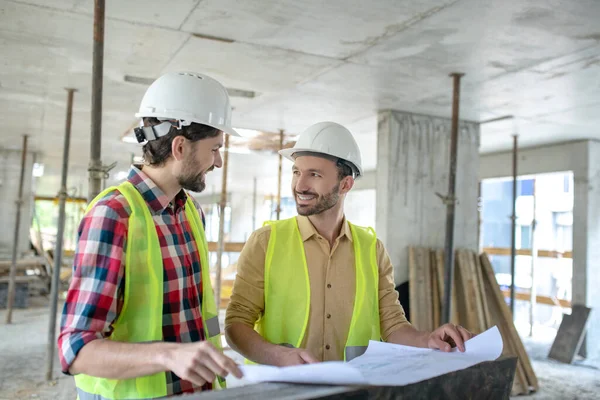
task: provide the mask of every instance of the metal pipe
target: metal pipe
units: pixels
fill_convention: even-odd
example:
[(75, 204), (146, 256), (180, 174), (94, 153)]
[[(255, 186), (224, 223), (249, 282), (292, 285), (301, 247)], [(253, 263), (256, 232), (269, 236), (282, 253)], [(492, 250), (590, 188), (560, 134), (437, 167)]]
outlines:
[(452, 284), (454, 280), (454, 251), (453, 244), (456, 198), (455, 199), (457, 154), (458, 140), (459, 108), (460, 92), (460, 78), (465, 75), (461, 73), (453, 73), (449, 75), (453, 78), (453, 94), (452, 117), (451, 130), (450, 153), (449, 185), (448, 194), (445, 200), (447, 206), (445, 239), (444, 300), (442, 314), (442, 323), (450, 323), (452, 303)]
[(12, 323), (12, 315), (16, 286), (16, 267), (18, 251), (18, 246), (21, 215), (21, 210), (23, 202), (23, 190), (26, 162), (28, 138), (28, 135), (23, 135), (23, 147), (21, 161), (21, 167), (17, 201), (16, 202), (16, 209), (15, 226), (13, 243), (11, 267), (10, 267), (7, 298), (7, 311), (5, 321), (7, 325)]
[(101, 157), (101, 135), (102, 113), (103, 75), (104, 45), (105, 0), (94, 0), (94, 7), (93, 47), (92, 88), (91, 125), (90, 159), (89, 168), (89, 178), (88, 201), (91, 201), (101, 190), (103, 175)]
[(222, 175), (222, 186), (221, 197), (219, 206), (220, 210), (219, 229), (216, 270), (215, 285), (215, 299), (218, 310), (220, 308), (221, 290), (222, 257), (224, 250), (224, 235), (225, 211), (227, 200), (227, 177), (228, 169), (229, 147), (229, 135), (225, 135), (224, 155)]
[(535, 267), (536, 269), (538, 248), (536, 238), (537, 221), (536, 216), (537, 211), (536, 196), (536, 180), (534, 177), (533, 182), (533, 215), (531, 227), (531, 249), (532, 253), (531, 264), (531, 285), (530, 296), (531, 294), (530, 303), (530, 327), (529, 336), (533, 337), (533, 328), (534, 324), (536, 303), (537, 297)]
[(513, 137), (513, 158), (512, 162), (513, 174), (512, 197), (512, 212), (511, 221), (512, 225), (511, 230), (511, 275), (510, 298), (510, 309), (514, 320), (515, 306), (515, 277), (516, 255), (516, 210), (517, 188), (517, 167), (518, 145), (518, 135), (514, 134)]
[[(281, 209), (281, 197), (282, 175), (282, 156), (283, 155), (279, 154), (278, 177), (278, 183), (277, 200), (276, 219), (280, 221)], [(281, 150), (283, 149), (284, 131), (280, 129), (279, 148)]]
[(497, 122), (509, 119), (513, 119), (515, 117), (511, 115), (506, 115), (504, 116), (503, 116), (486, 120), (482, 121), (478, 124), (481, 124), (479, 125), (486, 124), (494, 122)]
[(60, 272), (62, 264), (63, 240), (65, 225), (66, 214), (65, 209), (68, 195), (67, 190), (67, 180), (70, 144), (73, 106), (73, 100), (75, 89), (67, 88), (67, 108), (65, 126), (65, 132), (60, 191), (58, 195), (59, 201), (59, 207), (58, 224), (54, 256), (54, 265), (51, 284), (49, 328), (48, 333), (48, 339), (46, 353), (46, 380), (50, 381), (52, 377), (53, 364), (55, 352), (56, 320), (59, 287), (60, 283)]

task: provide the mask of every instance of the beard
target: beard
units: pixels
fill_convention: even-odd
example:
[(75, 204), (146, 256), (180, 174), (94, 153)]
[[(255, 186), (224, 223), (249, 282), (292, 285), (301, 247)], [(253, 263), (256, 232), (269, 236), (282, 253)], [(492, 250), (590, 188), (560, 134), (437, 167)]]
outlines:
[(318, 195), (315, 193), (307, 191), (305, 192), (299, 192), (295, 191), (295, 200), (298, 195), (316, 195), (316, 204), (311, 206), (299, 205), (297, 203), (297, 211), (299, 215), (303, 216), (307, 216), (316, 215), (328, 210), (335, 206), (339, 200), (339, 182), (330, 193), (322, 195)]
[(185, 166), (178, 177), (177, 177), (179, 185), (184, 189), (193, 192), (199, 193), (205, 190), (206, 186), (205, 179), (206, 173), (211, 171), (215, 168), (212, 166), (206, 170), (198, 173), (197, 171), (200, 169), (198, 163), (194, 162), (189, 162), (184, 164)]
[(178, 182), (180, 186), (184, 189), (188, 191), (199, 193), (205, 190), (206, 186), (204, 179), (205, 174), (204, 172), (199, 174), (193, 175), (187, 175), (181, 174), (178, 178)]

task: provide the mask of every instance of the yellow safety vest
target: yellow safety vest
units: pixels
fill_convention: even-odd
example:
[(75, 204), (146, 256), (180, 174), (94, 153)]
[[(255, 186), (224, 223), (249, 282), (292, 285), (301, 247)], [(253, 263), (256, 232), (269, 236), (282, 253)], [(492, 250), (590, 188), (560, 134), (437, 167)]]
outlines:
[[(97, 196), (90, 204), (86, 212), (99, 200), (111, 192), (117, 190), (125, 197), (131, 209), (128, 225), (125, 271), (125, 289), (122, 309), (113, 326), (114, 330), (107, 339), (120, 342), (139, 343), (143, 342), (162, 341), (163, 281), (163, 263), (159, 241), (154, 222), (147, 205), (140, 193), (131, 183), (126, 181), (117, 187), (108, 188)], [(147, 399), (167, 396), (165, 371), (152, 375), (129, 379), (119, 380), (99, 378), (81, 374), (75, 376), (79, 400), (129, 399)], [(208, 261), (208, 249), (201, 219), (193, 202), (188, 195), (185, 210), (200, 255), (203, 291), (202, 302), (202, 316), (205, 336), (217, 349), (222, 350), (217, 310), (209, 274)], [(224, 388), (224, 381), (219, 378), (219, 384)]]
[[(308, 270), (303, 242), (299, 230), (296, 218), (291, 218), (286, 220), (265, 222), (271, 226), (271, 232), (265, 259), (264, 288), (265, 303), (263, 316), (256, 323), (256, 330), (268, 341), (275, 344), (290, 345), (299, 349), (303, 341), (308, 323), (310, 307), (310, 288)], [(356, 279), (353, 314), (344, 353), (344, 360), (348, 361), (364, 353), (370, 340), (381, 341), (380, 332), (378, 286), (379, 278), (376, 254), (376, 236), (374, 230), (349, 224), (352, 233), (355, 262), (354, 268)]]

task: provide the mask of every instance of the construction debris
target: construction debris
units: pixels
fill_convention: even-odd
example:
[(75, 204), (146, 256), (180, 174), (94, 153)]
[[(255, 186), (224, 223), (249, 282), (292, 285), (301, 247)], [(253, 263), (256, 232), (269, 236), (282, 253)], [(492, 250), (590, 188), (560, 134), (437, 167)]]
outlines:
[(574, 360), (579, 351), (584, 339), (587, 326), (589, 321), (589, 317), (592, 309), (579, 304), (574, 304), (571, 314), (564, 314), (564, 315), (555, 339), (552, 345), (548, 358), (556, 360), (564, 363), (571, 364)]
[[(483, 332), (493, 326), (497, 326), (502, 336), (504, 344), (503, 355), (517, 356), (519, 360), (511, 395), (528, 394), (539, 389), (538, 381), (522, 342), (515, 328), (509, 308), (497, 282), (489, 258), (485, 253), (480, 256), (475, 251), (465, 250), (457, 250), (455, 254), (455, 270), (452, 295), (452, 310), (450, 322), (460, 325), (475, 333)], [(442, 309), (444, 265), (444, 250), (418, 247), (410, 247), (409, 252), (409, 305), (411, 321), (416, 328), (424, 330), (432, 330), (443, 323), (440, 319)]]

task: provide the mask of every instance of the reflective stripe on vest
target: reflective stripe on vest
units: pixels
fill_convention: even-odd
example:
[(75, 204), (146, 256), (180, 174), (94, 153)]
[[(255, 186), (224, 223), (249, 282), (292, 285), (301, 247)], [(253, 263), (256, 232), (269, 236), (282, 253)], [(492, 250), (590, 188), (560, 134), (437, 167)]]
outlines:
[[(257, 323), (256, 330), (270, 343), (300, 347), (304, 339), (308, 323), (310, 304), (310, 284), (304, 246), (295, 217), (287, 220), (265, 222), (272, 226), (265, 260), (264, 293), (265, 298), (264, 315)], [(343, 358), (347, 361), (365, 352), (369, 340), (381, 340), (378, 295), (379, 278), (376, 254), (377, 237), (372, 229), (359, 227), (348, 223), (352, 234), (355, 259), (354, 267), (356, 280), (353, 312)]]
[[(131, 209), (131, 214), (128, 221), (127, 248), (126, 247), (124, 301), (121, 311), (113, 326), (113, 331), (107, 339), (122, 342), (138, 343), (143, 342), (162, 341), (163, 279), (163, 260), (155, 224), (145, 201), (136, 188), (129, 182), (125, 182), (116, 187), (112, 187), (99, 194), (88, 206), (87, 213), (97, 201), (115, 190), (119, 191), (127, 201)], [(166, 374), (162, 372), (150, 376), (121, 380), (98, 378), (82, 374), (75, 375), (75, 379), (80, 399), (141, 399), (163, 397), (167, 395), (166, 382)], [(220, 350), (221, 345), (217, 310), (209, 274), (207, 245), (201, 220), (197, 210), (189, 195), (184, 209), (200, 254), (202, 281), (202, 315), (205, 334), (208, 340)]]

